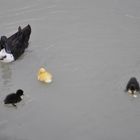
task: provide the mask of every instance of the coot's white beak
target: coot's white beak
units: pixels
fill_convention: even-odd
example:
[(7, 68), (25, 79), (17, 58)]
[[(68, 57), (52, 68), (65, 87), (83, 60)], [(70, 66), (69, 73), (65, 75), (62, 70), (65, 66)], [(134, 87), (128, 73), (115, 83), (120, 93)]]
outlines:
[(128, 90), (128, 93), (132, 94), (135, 94), (136, 92), (136, 90), (132, 93), (132, 91), (130, 90)]

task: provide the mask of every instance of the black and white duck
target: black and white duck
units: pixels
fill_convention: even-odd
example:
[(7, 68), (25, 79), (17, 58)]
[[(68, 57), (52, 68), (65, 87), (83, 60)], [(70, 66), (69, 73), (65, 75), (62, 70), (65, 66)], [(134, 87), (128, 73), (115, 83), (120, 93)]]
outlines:
[(32, 26), (28, 25), (22, 29), (21, 28), (19, 25), (18, 30), (15, 34), (14, 34), (8, 38), (5, 36), (1, 36), (0, 43), (0, 61), (6, 63), (8, 63), (16, 60), (23, 54), (25, 50), (28, 46), (31, 32), (31, 27)]
[(132, 94), (133, 96), (136, 92), (140, 92), (140, 88), (139, 83), (135, 77), (134, 77), (130, 78), (130, 79), (127, 84), (126, 89), (126, 91)]

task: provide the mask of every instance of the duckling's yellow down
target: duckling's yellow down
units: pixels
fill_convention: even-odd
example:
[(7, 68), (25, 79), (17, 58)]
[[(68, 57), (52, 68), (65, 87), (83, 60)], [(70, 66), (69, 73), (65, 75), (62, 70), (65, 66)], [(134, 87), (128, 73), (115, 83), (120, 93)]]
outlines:
[(51, 83), (52, 81), (52, 75), (48, 72), (44, 69), (46, 68), (40, 68), (38, 74), (38, 80), (46, 83)]

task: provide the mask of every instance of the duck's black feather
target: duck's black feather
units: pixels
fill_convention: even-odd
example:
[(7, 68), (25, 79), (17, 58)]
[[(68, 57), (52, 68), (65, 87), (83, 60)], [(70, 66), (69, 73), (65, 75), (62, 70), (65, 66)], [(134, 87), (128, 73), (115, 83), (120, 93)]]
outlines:
[(4, 104), (12, 104), (14, 106), (16, 106), (14, 105), (22, 100), (21, 96), (25, 95), (23, 94), (23, 90), (21, 89), (20, 89), (15, 92), (17, 93), (12, 93), (6, 96), (6, 98), (4, 100)]
[(4, 101), (5, 104), (11, 104), (20, 102), (22, 100), (21, 97), (14, 93), (12, 93), (8, 95), (7, 96)]
[(0, 49), (6, 48), (5, 49), (8, 54), (9, 53), (13, 54), (15, 60), (22, 54), (23, 54), (25, 49), (27, 48), (29, 43), (28, 42), (30, 37), (31, 31), (31, 27), (32, 26), (28, 25), (22, 29), (21, 29), (20, 25), (17, 32), (8, 38), (4, 36), (1, 37), (0, 45)]

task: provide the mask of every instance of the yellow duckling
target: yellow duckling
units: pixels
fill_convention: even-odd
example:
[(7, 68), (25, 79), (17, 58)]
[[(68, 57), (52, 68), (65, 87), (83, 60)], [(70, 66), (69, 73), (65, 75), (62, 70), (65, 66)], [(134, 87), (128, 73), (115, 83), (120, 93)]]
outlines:
[(51, 83), (52, 81), (52, 75), (48, 72), (44, 69), (46, 68), (40, 68), (38, 74), (38, 80), (46, 83)]

